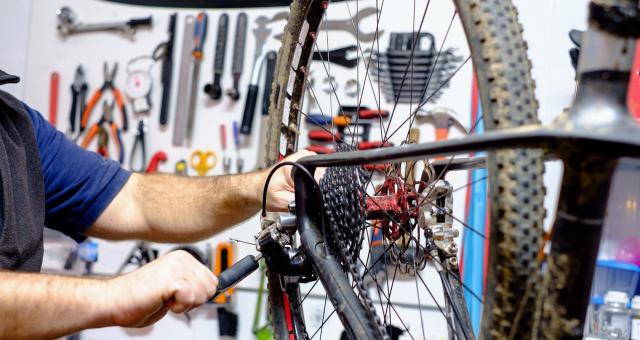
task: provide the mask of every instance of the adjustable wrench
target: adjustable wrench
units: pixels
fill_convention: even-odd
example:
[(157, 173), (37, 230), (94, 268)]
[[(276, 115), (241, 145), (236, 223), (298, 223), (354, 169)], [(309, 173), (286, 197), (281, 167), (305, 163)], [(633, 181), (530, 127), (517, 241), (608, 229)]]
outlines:
[(87, 24), (76, 22), (76, 15), (71, 8), (66, 6), (57, 10), (56, 13), (58, 20), (58, 24), (57, 28), (61, 35), (65, 36), (73, 34), (80, 33), (103, 31), (113, 31), (123, 33), (131, 36), (135, 33), (137, 28), (141, 26), (152, 26), (152, 17), (150, 16), (142, 18), (133, 18), (127, 21), (107, 23)]
[[(368, 7), (362, 9), (351, 18), (340, 20), (326, 20), (320, 23), (319, 30), (341, 30), (349, 33), (362, 42), (371, 42), (376, 38), (376, 32), (371, 32), (367, 33), (360, 31), (360, 21), (369, 16), (377, 14), (377, 9), (373, 7)], [(289, 12), (280, 12), (273, 16), (270, 22), (282, 20), (286, 20)], [(378, 30), (377, 37), (380, 37), (384, 32), (384, 30)], [(275, 35), (276, 39), (280, 40), (283, 34)]]
[(233, 76), (233, 88), (227, 89), (226, 94), (234, 100), (238, 100), (240, 96), (239, 89), (239, 85), (240, 79), (243, 69), (244, 56), (246, 39), (247, 21), (247, 17), (246, 13), (242, 12), (237, 17), (233, 56), (232, 72)]

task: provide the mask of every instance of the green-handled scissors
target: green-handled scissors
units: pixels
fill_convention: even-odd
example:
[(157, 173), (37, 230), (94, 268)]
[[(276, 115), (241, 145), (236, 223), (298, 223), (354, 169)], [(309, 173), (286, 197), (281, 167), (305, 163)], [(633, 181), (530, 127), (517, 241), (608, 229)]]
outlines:
[(196, 150), (191, 154), (190, 161), (191, 167), (195, 169), (199, 177), (200, 176), (204, 176), (216, 165), (217, 161), (216, 154), (212, 151), (208, 150), (204, 151), (200, 150)]

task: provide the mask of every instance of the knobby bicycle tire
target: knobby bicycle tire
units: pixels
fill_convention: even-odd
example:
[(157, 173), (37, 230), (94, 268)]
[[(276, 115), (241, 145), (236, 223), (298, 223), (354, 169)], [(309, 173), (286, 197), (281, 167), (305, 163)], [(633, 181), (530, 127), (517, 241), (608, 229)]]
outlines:
[[(480, 338), (502, 338), (510, 335), (517, 339), (530, 338), (536, 291), (530, 287), (537, 281), (538, 267), (537, 256), (543, 241), (544, 193), (542, 179), (544, 168), (540, 152), (536, 150), (506, 150), (487, 154), (487, 168), (489, 173), (490, 217), (490, 246), (487, 279), (487, 287), (493, 287), (485, 292), (483, 300), (483, 311)], [(535, 85), (530, 73), (531, 64), (527, 56), (527, 46), (522, 37), (522, 28), (518, 21), (516, 9), (509, 0), (454, 0), (458, 15), (466, 33), (477, 80), (485, 130), (494, 130), (539, 123), (537, 116), (538, 104), (534, 94)], [(310, 53), (313, 49), (313, 38), (308, 32), (316, 32), (323, 15), (322, 0), (295, 0), (292, 4), (278, 57), (270, 103), (266, 147), (266, 164), (273, 164), (281, 157), (292, 153), (296, 148), (300, 122), (299, 105), (308, 70)], [(288, 299), (288, 305), (284, 301), (280, 276), (268, 273), (270, 311), (276, 339), (289, 339), (292, 333), (296, 339), (305, 337), (304, 331), (297, 333), (295, 325), (304, 329), (303, 315), (291, 315), (289, 306), (300, 306), (300, 301)], [(366, 324), (367, 320), (342, 321)], [(338, 293), (332, 290), (329, 295)]]

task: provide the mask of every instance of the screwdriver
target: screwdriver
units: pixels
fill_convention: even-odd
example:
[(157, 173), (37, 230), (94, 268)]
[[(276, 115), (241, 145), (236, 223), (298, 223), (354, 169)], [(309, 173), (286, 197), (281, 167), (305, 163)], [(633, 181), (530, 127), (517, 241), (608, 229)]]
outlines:
[(338, 132), (334, 134), (328, 131), (322, 130), (312, 130), (314, 131), (309, 131), (308, 136), (309, 139), (313, 141), (322, 142), (342, 141), (342, 134)]

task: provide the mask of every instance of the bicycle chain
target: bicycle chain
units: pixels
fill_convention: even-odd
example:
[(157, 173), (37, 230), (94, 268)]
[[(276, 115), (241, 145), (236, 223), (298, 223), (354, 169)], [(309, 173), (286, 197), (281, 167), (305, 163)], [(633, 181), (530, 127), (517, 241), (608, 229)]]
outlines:
[[(380, 319), (375, 310), (373, 302), (366, 288), (363, 275), (357, 270), (357, 262), (366, 230), (365, 219), (366, 210), (365, 206), (366, 184), (366, 176), (363, 167), (331, 167), (327, 169), (320, 184), (327, 221), (326, 225), (332, 230), (324, 234), (325, 239), (329, 246), (329, 251), (340, 260), (343, 269), (353, 277), (361, 301), (371, 322), (371, 326), (378, 328), (378, 333), (382, 335), (384, 339), (389, 339), (386, 329)], [(342, 147), (337, 150), (346, 152), (346, 148)]]

